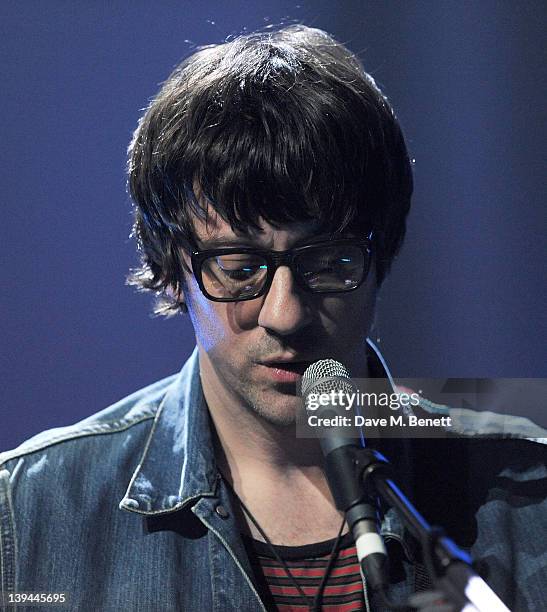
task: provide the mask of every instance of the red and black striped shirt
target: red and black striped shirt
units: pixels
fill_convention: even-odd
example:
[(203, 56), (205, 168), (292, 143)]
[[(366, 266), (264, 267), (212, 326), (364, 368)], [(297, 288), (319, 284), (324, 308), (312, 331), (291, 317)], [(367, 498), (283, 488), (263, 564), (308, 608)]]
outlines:
[[(284, 612), (308, 610), (308, 606), (280, 563), (276, 560), (268, 544), (243, 536), (255, 575), (258, 589), (268, 609)], [(332, 567), (322, 595), (322, 611), (327, 612), (360, 612), (365, 610), (362, 581), (352, 536), (348, 533), (341, 538), (335, 563)], [(284, 560), (295, 580), (307, 596), (312, 602), (319, 589), (329, 561), (335, 539), (314, 544), (294, 547), (274, 546), (278, 555)]]

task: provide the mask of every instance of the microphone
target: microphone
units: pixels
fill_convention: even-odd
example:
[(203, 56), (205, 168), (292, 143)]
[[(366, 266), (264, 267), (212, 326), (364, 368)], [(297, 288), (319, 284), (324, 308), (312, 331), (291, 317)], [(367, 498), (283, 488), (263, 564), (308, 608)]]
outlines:
[(471, 557), (444, 534), (441, 529), (430, 526), (397, 486), (391, 476), (388, 460), (376, 451), (367, 448), (361, 429), (358, 436), (348, 437), (348, 428), (337, 424), (347, 422), (340, 418), (346, 410), (341, 400), (345, 394), (357, 393), (345, 367), (334, 360), (321, 360), (308, 367), (302, 378), (301, 391), (305, 408), (317, 409), (317, 416), (329, 419), (321, 431), (320, 443), (325, 459), (325, 474), (337, 508), (345, 513), (346, 521), (352, 532), (362, 573), (373, 590), (377, 592), (387, 607), (394, 608), (387, 595), (388, 582), (386, 578), (387, 553), (378, 529), (377, 499), (369, 493), (369, 483), (385, 502), (396, 509), (413, 535), (422, 543), (422, 550), (435, 588), (454, 609), (509, 612), (507, 608), (481, 577), (473, 570)]
[[(377, 500), (367, 495), (363, 488), (362, 482), (355, 470), (356, 463), (354, 452), (366, 445), (361, 430), (352, 436), (348, 435), (348, 427), (333, 425), (320, 428), (320, 444), (325, 460), (325, 470), (327, 481), (337, 508), (345, 513), (346, 521), (354, 537), (359, 563), (363, 573), (373, 590), (381, 590), (386, 588), (388, 583), (386, 576), (387, 554), (383, 540), (379, 532), (379, 522), (377, 508)], [(303, 375), (301, 389), (305, 409), (312, 395), (323, 400), (314, 404), (318, 406), (314, 412), (318, 418), (326, 418), (335, 423), (344, 422), (343, 418), (348, 416), (342, 400), (344, 395), (357, 392), (346, 368), (340, 362), (328, 359), (315, 362), (307, 368)], [(341, 417), (332, 421), (331, 417)]]

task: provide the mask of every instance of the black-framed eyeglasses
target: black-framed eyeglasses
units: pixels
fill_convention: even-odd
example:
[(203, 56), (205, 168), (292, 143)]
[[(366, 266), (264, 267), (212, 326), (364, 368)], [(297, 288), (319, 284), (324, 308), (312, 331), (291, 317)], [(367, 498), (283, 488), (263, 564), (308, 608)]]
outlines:
[(191, 252), (192, 270), (202, 292), (210, 300), (220, 302), (231, 302), (255, 299), (268, 292), (278, 266), (288, 266), (292, 272), (297, 283), (304, 290), (315, 293), (337, 293), (353, 291), (359, 287), (365, 279), (370, 269), (372, 234), (365, 238), (343, 238), (311, 244), (284, 251), (274, 251), (256, 248), (242, 247), (228, 247)]

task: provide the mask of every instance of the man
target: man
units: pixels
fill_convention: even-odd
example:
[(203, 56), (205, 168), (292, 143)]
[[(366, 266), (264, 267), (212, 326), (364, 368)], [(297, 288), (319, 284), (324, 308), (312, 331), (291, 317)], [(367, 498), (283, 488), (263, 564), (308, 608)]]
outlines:
[[(72, 427), (46, 432), (1, 457), (0, 488), (1, 575), (5, 609), (11, 609), (15, 593), (48, 593), (75, 610), (143, 610), (382, 609), (359, 574), (352, 542), (326, 483), (318, 440), (295, 437), (295, 417), (301, 402), (296, 389), (307, 366), (325, 357), (341, 361), (355, 377), (390, 377), (382, 358), (367, 337), (374, 315), (376, 294), (403, 240), (412, 187), (410, 163), (402, 134), (388, 101), (349, 51), (320, 31), (296, 25), (276, 32), (246, 36), (198, 51), (176, 69), (142, 117), (129, 150), (129, 188), (135, 204), (135, 229), (143, 265), (131, 275), (131, 282), (159, 294), (158, 313), (188, 312), (198, 345), (180, 374), (159, 382)], [(541, 530), (537, 479), (544, 478), (537, 445), (527, 441), (411, 441), (391, 440), (380, 444), (395, 464), (405, 488), (427, 503), (428, 512), (488, 567), (490, 584), (515, 610), (539, 609), (543, 544), (528, 533), (530, 524)], [(390, 556), (390, 598), (402, 602), (415, 591), (430, 588), (419, 549), (392, 508), (383, 512), (382, 530)], [(492, 451), (497, 459), (474, 475), (476, 453)], [(492, 444), (504, 444), (503, 457), (518, 454), (518, 465), (502, 458)]]

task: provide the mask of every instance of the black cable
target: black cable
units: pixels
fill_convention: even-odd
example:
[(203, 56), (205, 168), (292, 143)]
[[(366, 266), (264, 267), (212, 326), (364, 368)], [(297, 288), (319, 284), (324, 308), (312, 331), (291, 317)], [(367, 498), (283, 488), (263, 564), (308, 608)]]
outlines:
[(323, 593), (329, 576), (335, 562), (338, 556), (338, 550), (346, 520), (344, 518), (343, 520), (338, 533), (331, 552), (330, 558), (318, 590), (314, 599), (312, 611), (317, 612), (321, 611)]
[(310, 605), (310, 600), (296, 580), (293, 575), (284, 559), (280, 556), (268, 537), (258, 522), (236, 492), (231, 484), (221, 472), (218, 472), (231, 492), (238, 501), (242, 509), (253, 524), (269, 548), (274, 557), (283, 568), (289, 578), (305, 602), (311, 612), (319, 612), (321, 609), (321, 603), (323, 592), (325, 588), (327, 580), (336, 559), (339, 545), (345, 523), (345, 518), (342, 523), (332, 549), (327, 566), (318, 590), (313, 600)]

